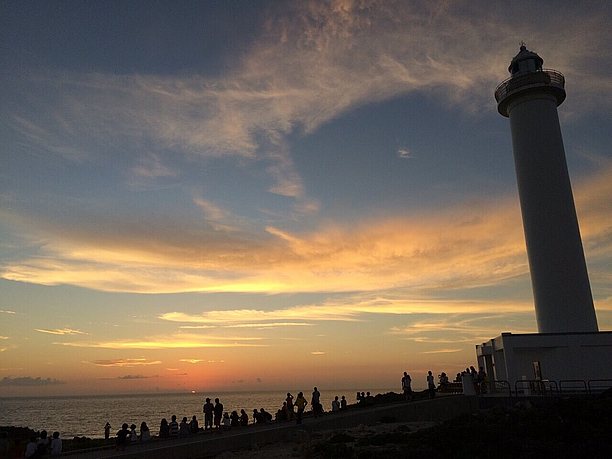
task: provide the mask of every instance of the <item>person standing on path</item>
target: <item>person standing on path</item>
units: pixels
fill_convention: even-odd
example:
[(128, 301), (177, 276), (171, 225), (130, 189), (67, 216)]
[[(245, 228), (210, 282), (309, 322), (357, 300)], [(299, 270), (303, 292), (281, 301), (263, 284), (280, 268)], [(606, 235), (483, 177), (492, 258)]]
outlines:
[(293, 420), (294, 414), (294, 398), (291, 393), (287, 393), (286, 402), (288, 418), (289, 421)]
[(428, 370), (427, 380), (429, 396), (430, 399), (433, 399), (435, 397), (436, 389), (434, 378), (434, 377), (431, 370), (429, 372)]
[(318, 417), (321, 412), (320, 405), (320, 393), (317, 388), (318, 387), (314, 387), (312, 394), (311, 404), (312, 408), (312, 411), (315, 418)]
[(215, 398), (214, 413), (214, 425), (217, 430), (220, 431), (222, 416), (223, 418), (223, 410), (224, 408), (222, 402), (221, 404), (219, 398)]
[(406, 372), (405, 371), (401, 380), (402, 386), (402, 390), (406, 400), (410, 402), (413, 398), (413, 395), (411, 387), (411, 379), (410, 375)]
[(104, 430), (105, 436), (105, 440), (108, 441), (110, 436), (111, 426), (109, 422), (108, 421), (105, 425)]
[(203, 406), (204, 420), (204, 432), (208, 429), (212, 429), (213, 425), (213, 416), (214, 406), (211, 402), (211, 398), (206, 398), (205, 403)]
[(296, 422), (297, 424), (301, 424), (302, 423), (302, 419), (305, 407), (308, 403), (304, 397), (303, 393), (299, 392), (296, 399), (295, 398), (295, 403), (294, 403), (297, 408)]

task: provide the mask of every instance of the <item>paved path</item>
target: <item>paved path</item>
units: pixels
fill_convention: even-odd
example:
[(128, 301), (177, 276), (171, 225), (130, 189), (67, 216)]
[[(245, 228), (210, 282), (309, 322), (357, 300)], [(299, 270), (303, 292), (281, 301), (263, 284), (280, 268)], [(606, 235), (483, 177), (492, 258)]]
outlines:
[(294, 442), (298, 444), (309, 439), (311, 431), (340, 429), (352, 427), (362, 424), (374, 424), (384, 418), (400, 421), (440, 421), (452, 418), (463, 413), (474, 412), (479, 408), (477, 398), (460, 395), (455, 395), (413, 402), (404, 402), (376, 405), (369, 407), (354, 406), (343, 412), (326, 414), (318, 418), (307, 417), (301, 426), (290, 422), (238, 428), (220, 432), (202, 433), (183, 439), (152, 441), (147, 444), (130, 445), (123, 451), (117, 451), (113, 448), (108, 448), (69, 453), (64, 456), (76, 459), (99, 459), (110, 458), (133, 459), (201, 459), (214, 456), (225, 451), (254, 448), (258, 445), (277, 442)]

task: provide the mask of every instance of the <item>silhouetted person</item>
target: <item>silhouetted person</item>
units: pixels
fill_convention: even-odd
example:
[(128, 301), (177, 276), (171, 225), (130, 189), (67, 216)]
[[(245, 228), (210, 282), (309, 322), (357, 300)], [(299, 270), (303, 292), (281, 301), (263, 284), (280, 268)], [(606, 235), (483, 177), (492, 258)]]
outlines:
[(169, 425), (166, 419), (167, 418), (163, 418), (160, 423), (159, 438), (168, 438), (169, 436)]
[(40, 433), (40, 437), (37, 441), (37, 457), (46, 455), (50, 447), (50, 439), (48, 438), (48, 434), (46, 430), (42, 430)]
[(179, 436), (180, 438), (184, 438), (190, 435), (190, 426), (188, 422), (187, 421), (187, 417), (183, 417), (179, 426)]
[(109, 422), (107, 422), (104, 428), (105, 440), (109, 440), (110, 436), (111, 426)]
[(28, 458), (32, 458), (36, 457), (37, 453), (37, 440), (36, 436), (32, 436), (26, 446), (24, 456), (26, 459)]
[(179, 434), (179, 425), (177, 421), (176, 420), (176, 416), (172, 414), (171, 421), (169, 424), (169, 434), (171, 438), (177, 438)]
[(291, 393), (287, 393), (286, 402), (288, 418), (288, 420), (292, 420), (294, 416), (294, 405), (293, 401), (294, 399)]
[(264, 421), (264, 423), (269, 423), (272, 421), (273, 417), (271, 413), (267, 412), (264, 408), (260, 408), (260, 415)]
[(61, 455), (62, 451), (62, 440), (60, 439), (60, 435), (57, 431), (53, 433), (53, 434), (50, 446), (50, 455), (56, 457)]
[(311, 400), (312, 411), (315, 418), (318, 417), (322, 410), (320, 408), (320, 393), (317, 388), (318, 387), (314, 387)]
[(432, 372), (433, 371), (428, 371), (427, 380), (429, 396), (430, 399), (433, 399), (435, 396), (436, 388), (434, 378)]
[(477, 374), (477, 380), (479, 387), (479, 392), (482, 394), (486, 394), (487, 390), (486, 379), (486, 374), (483, 367), (479, 367), (479, 370)]
[(118, 450), (124, 450), (127, 444), (130, 432), (129, 432), (127, 423), (123, 423), (122, 425), (122, 429), (117, 432), (116, 437), (116, 446)]
[(138, 440), (138, 435), (136, 431), (136, 426), (135, 424), (131, 424), (130, 429), (129, 438), (130, 442), (137, 442)]
[(211, 398), (206, 398), (205, 404), (203, 405), (204, 421), (204, 430), (211, 429), (212, 429), (213, 425), (214, 406), (211, 402)]
[(478, 373), (474, 366), (470, 366), (469, 369), (469, 373), (470, 373), (476, 394), (479, 394), (479, 390), (478, 377)]
[(194, 414), (189, 425), (189, 429), (192, 434), (194, 434), (198, 433), (199, 429), (199, 426), (197, 418)]
[(340, 410), (340, 405), (339, 398), (340, 397), (336, 396), (335, 397), (331, 404), (332, 408), (332, 412), (335, 412)]
[(411, 379), (410, 375), (406, 372), (405, 371), (401, 380), (402, 388), (402, 389), (404, 396), (407, 401), (411, 401), (413, 399), (413, 395), (411, 387)]
[(146, 422), (143, 421), (140, 426), (140, 442), (145, 443), (151, 440), (151, 437), (150, 430)]
[(347, 408), (347, 401), (344, 395), (342, 395), (341, 398), (340, 404), (340, 408), (343, 410)]
[(254, 409), (253, 412), (253, 419), (255, 424), (263, 424), (265, 421), (260, 414), (257, 409)]
[(305, 407), (308, 403), (304, 397), (303, 393), (299, 392), (297, 397), (295, 400), (295, 406), (297, 407), (296, 422), (297, 424), (301, 424)]
[(442, 389), (443, 389), (447, 388), (449, 383), (449, 379), (445, 372), (442, 372), (439, 376), (439, 384)]
[(223, 405), (220, 401), (219, 398), (215, 398), (214, 415), (214, 425), (218, 430), (220, 427), (223, 414)]
[(244, 409), (241, 409), (240, 420), (240, 425), (244, 426), (248, 426), (248, 424), (249, 420), (248, 415)]
[(236, 427), (240, 426), (240, 418), (236, 410), (233, 410), (230, 416), (231, 425), (232, 427)]

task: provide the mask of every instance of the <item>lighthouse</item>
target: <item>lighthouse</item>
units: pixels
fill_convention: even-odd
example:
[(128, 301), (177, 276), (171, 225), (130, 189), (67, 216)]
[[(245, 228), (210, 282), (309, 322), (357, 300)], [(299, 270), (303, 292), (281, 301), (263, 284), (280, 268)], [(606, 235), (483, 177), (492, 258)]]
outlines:
[(538, 327), (539, 333), (572, 332), (598, 332), (597, 322), (566, 161), (557, 108), (566, 98), (564, 75), (554, 70), (542, 69), (543, 59), (522, 45), (519, 52), (512, 60), (508, 69), (512, 76), (500, 84), (495, 92), (499, 113), (510, 119), (515, 167)]
[(562, 391), (578, 383), (584, 392), (593, 393), (612, 386), (612, 330), (599, 332), (566, 161), (557, 108), (566, 99), (565, 78), (560, 72), (543, 68), (543, 58), (521, 45), (519, 53), (512, 59), (508, 69), (511, 75), (496, 88), (495, 96), (499, 113), (510, 120), (515, 168), (534, 299), (538, 333), (522, 333), (502, 332), (499, 336), (476, 346), (477, 363), (486, 370), (493, 392), (500, 386), (518, 394), (528, 394), (532, 389)]

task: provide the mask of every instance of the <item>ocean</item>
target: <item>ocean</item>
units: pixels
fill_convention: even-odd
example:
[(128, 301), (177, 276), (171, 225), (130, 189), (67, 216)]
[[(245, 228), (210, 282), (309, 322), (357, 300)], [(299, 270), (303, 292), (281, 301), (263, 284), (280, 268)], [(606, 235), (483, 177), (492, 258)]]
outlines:
[[(57, 430), (62, 438), (72, 438), (76, 436), (85, 436), (91, 438), (104, 438), (104, 425), (108, 422), (112, 425), (111, 435), (113, 436), (123, 423), (136, 424), (138, 431), (142, 420), (146, 422), (153, 434), (157, 434), (161, 419), (166, 418), (169, 422), (172, 415), (176, 415), (179, 422), (185, 415), (189, 420), (196, 414), (201, 427), (203, 423), (202, 406), (206, 397), (219, 398), (226, 411), (245, 409), (250, 418), (254, 408), (262, 408), (274, 415), (281, 406), (286, 397), (286, 392), (278, 391), (259, 391), (255, 392), (221, 392), (208, 394), (198, 393), (145, 394), (50, 397), (20, 398), (0, 398), (0, 426), (11, 426), (28, 427), (34, 430), (46, 430), (51, 433)], [(321, 390), (321, 402), (326, 411), (331, 410), (331, 402), (335, 396), (345, 396), (349, 404), (355, 403), (356, 389), (343, 389), (341, 390)], [(374, 394), (391, 392), (395, 389), (365, 389)], [(311, 392), (304, 392), (306, 399), (310, 402)], [(292, 392), (294, 397), (298, 394)]]

